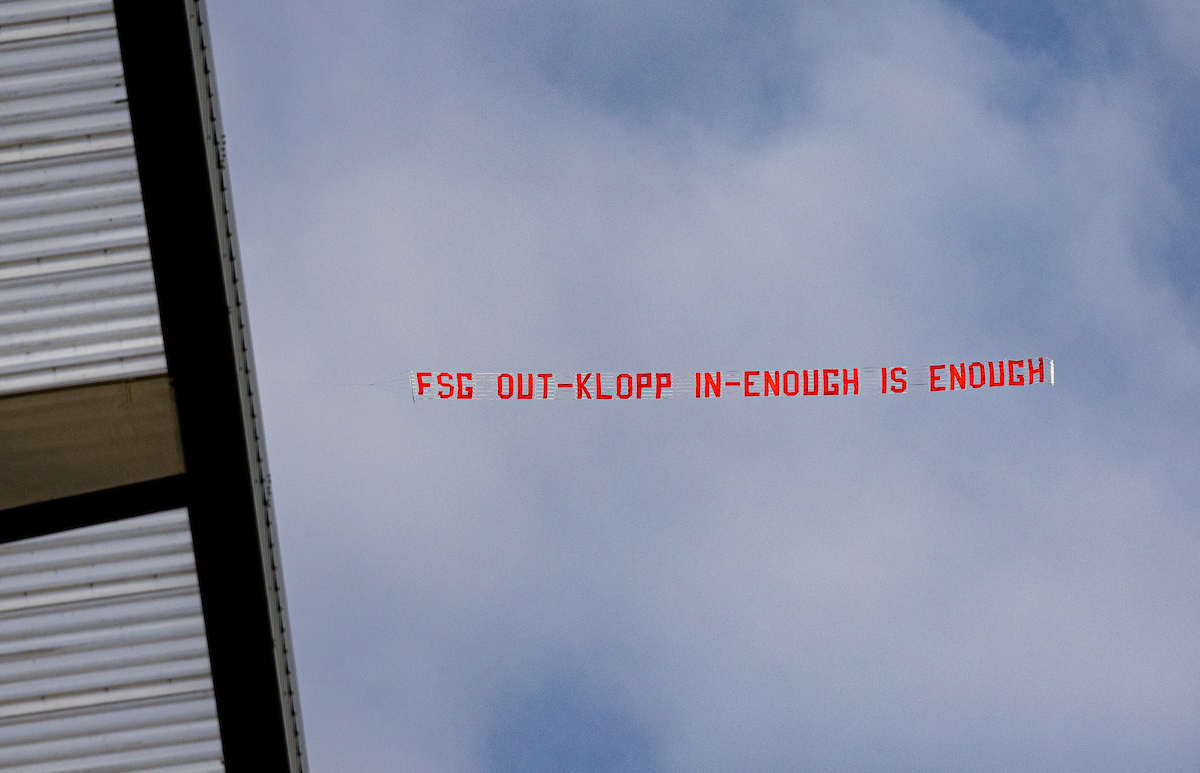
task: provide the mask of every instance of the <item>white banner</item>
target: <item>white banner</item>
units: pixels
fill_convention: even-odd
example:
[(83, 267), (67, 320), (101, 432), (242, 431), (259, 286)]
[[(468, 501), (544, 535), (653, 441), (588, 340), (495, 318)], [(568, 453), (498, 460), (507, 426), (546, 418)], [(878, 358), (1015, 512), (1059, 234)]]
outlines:
[(862, 368), (818, 368), (621, 373), (611, 372), (408, 372), (412, 399), (468, 400), (646, 400), (824, 396), (901, 395), (919, 391), (937, 393), (1000, 387), (1021, 387), (1054, 382), (1054, 361), (1040, 357), (938, 364), (914, 368), (903, 366), (881, 366)]

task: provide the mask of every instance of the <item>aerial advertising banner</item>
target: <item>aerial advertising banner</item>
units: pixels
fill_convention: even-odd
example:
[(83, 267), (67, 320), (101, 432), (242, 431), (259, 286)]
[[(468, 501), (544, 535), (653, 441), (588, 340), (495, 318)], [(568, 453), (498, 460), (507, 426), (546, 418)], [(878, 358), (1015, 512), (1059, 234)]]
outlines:
[(902, 395), (918, 391), (936, 393), (1003, 387), (1025, 387), (1037, 384), (1054, 384), (1054, 361), (1040, 357), (938, 364), (920, 367), (896, 366), (699, 371), (687, 372), (519, 372), (409, 371), (409, 382), (413, 399), (472, 400), (642, 400), (740, 398), (845, 397), (864, 395)]

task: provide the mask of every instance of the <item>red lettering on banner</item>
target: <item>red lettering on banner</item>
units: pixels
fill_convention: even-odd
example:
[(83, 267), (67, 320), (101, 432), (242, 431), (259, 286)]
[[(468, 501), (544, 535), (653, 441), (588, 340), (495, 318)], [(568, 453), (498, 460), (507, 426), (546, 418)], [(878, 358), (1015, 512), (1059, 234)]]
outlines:
[[(823, 369), (821, 372), (823, 383), (823, 395), (839, 395), (839, 385), (836, 383), (830, 384), (830, 373), (836, 379), (838, 373), (838, 369)], [(814, 369), (814, 374), (817, 372)]]
[(464, 388), (463, 381), (465, 377), (468, 381), (473, 380), (473, 373), (456, 373), (458, 389), (457, 399), (473, 399), (473, 386), (469, 385)]
[(780, 392), (779, 388), (780, 384), (780, 371), (774, 371), (774, 375), (769, 371), (763, 371), (764, 378), (763, 391), (763, 396), (769, 396), (772, 390), (775, 396), (779, 396)]
[(858, 370), (856, 367), (853, 371), (853, 378), (851, 379), (846, 368), (842, 370), (842, 377), (843, 395), (848, 394), (849, 385), (853, 384), (854, 390), (853, 394), (858, 395), (859, 393), (859, 377)]
[(583, 395), (586, 394), (588, 399), (592, 399), (591, 393), (587, 386), (590, 380), (592, 374), (578, 374), (577, 372), (575, 386), (577, 394), (576, 395), (576, 399), (583, 399)]
[(642, 399), (642, 393), (643, 389), (651, 387), (652, 383), (652, 373), (638, 373), (636, 376), (636, 399)]
[[(633, 392), (633, 382), (631, 374), (618, 374), (616, 381), (616, 394), (621, 399), (627, 399), (631, 397)], [(626, 385), (626, 391), (622, 392), (622, 379)]]
[(705, 383), (704, 390), (704, 397), (711, 397), (709, 396), (721, 397), (721, 379), (720, 372), (714, 373), (704, 373), (704, 379)]
[(936, 372), (943, 369), (945, 369), (946, 365), (940, 365), (934, 366), (929, 366), (930, 374), (930, 391), (945, 391), (945, 387), (936, 385), (941, 376)]
[[(723, 372), (693, 372), (695, 397), (721, 397), (726, 387), (740, 388), (744, 397), (769, 397), (807, 395), (860, 395), (862, 377), (858, 368), (742, 371), (740, 380), (725, 380)], [(655, 400), (672, 396), (674, 373), (607, 374), (613, 381), (605, 385), (603, 373), (575, 373), (573, 383), (557, 383), (553, 373), (480, 374), (497, 376), (495, 399), (535, 400), (535, 378), (541, 380), (541, 399), (552, 399), (551, 389), (575, 389), (575, 399), (645, 399), (647, 390), (653, 388)], [(1029, 385), (1046, 382), (1046, 359), (1040, 357), (992, 361), (966, 363), (929, 365), (929, 392), (977, 389), (984, 387)], [(416, 395), (422, 397), (432, 389), (440, 399), (475, 399), (475, 374), (468, 372), (409, 372)], [(902, 394), (909, 390), (908, 370), (904, 367), (880, 367), (880, 394)], [(606, 386), (615, 392), (604, 392)]]
[(1033, 384), (1033, 378), (1034, 374), (1038, 374), (1038, 383), (1044, 383), (1044, 365), (1043, 358), (1039, 357), (1038, 360), (1038, 367), (1034, 368), (1032, 359), (1028, 359), (1028, 366), (1029, 384)]
[(752, 392), (751, 387), (756, 385), (752, 383), (753, 377), (757, 377), (761, 373), (758, 371), (749, 371), (744, 373), (743, 377), (744, 387), (744, 396), (748, 397), (753, 396), (761, 396), (760, 393), (756, 391)]
[(670, 373), (656, 373), (656, 399), (661, 399), (661, 395), (663, 388), (672, 388), (672, 377)]
[[(984, 386), (985, 382), (985, 371), (982, 363), (978, 362), (973, 362), (969, 367), (969, 383), (972, 388), (980, 388)], [(976, 367), (978, 367), (978, 383), (976, 383)]]
[(1008, 376), (1009, 384), (1013, 386), (1020, 386), (1025, 384), (1025, 379), (1024, 374), (1019, 373), (1014, 375), (1014, 366), (1017, 368), (1023, 368), (1025, 364), (1024, 360), (1008, 360)]
[[(513, 378), (511, 374), (504, 373), (497, 376), (497, 395), (502, 399), (510, 399), (513, 395), (514, 389)], [(507, 380), (507, 394), (504, 385)]]
[[(798, 394), (800, 389), (800, 377), (798, 372), (789, 370), (783, 376), (783, 393), (789, 396), (794, 396)], [(793, 388), (789, 390), (789, 375), (793, 380)]]

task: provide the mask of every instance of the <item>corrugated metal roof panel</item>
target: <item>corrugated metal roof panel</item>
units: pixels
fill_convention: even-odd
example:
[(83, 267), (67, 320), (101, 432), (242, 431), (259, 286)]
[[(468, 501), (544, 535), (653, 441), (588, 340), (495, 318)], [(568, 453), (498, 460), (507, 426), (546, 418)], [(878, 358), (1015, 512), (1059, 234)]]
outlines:
[(0, 769), (24, 773), (93, 770), (223, 771), (222, 754), (186, 509), (176, 510), (0, 545), (0, 739)]
[(111, 0), (21, 0), (0, 4), (0, 394), (165, 373), (166, 367), (120, 57)]

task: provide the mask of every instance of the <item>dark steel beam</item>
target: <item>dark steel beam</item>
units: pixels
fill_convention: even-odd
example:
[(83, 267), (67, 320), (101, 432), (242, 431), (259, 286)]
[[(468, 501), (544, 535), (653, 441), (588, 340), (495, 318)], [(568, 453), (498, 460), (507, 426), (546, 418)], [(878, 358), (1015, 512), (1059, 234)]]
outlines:
[(182, 507), (186, 505), (186, 475), (177, 475), (8, 509), (0, 510), (0, 543), (4, 543)]
[(228, 773), (299, 773), (302, 768), (299, 734), (279, 576), (271, 527), (249, 354), (227, 208), (214, 131), (213, 100), (197, 5), (187, 0), (116, 0), (115, 7), (168, 367), (176, 395), (187, 478), (186, 491), (224, 755)]

